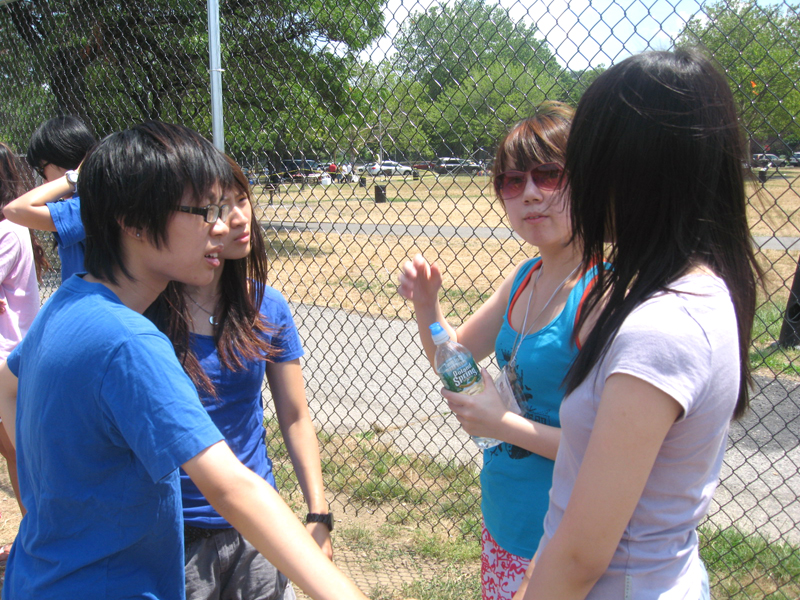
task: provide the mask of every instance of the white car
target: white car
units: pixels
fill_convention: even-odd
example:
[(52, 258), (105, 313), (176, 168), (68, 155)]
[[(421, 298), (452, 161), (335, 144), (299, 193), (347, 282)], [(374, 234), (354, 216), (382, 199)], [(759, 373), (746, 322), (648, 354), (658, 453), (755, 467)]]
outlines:
[(410, 166), (404, 165), (390, 160), (386, 160), (380, 163), (375, 163), (368, 166), (365, 170), (365, 172), (372, 176), (383, 175), (400, 175), (405, 176), (413, 174), (413, 170)]

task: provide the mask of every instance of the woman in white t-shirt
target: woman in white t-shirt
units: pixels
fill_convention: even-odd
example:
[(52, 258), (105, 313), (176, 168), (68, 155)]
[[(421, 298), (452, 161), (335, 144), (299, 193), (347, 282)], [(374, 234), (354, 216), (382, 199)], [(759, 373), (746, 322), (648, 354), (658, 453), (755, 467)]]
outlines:
[(750, 379), (748, 353), (755, 303), (758, 271), (750, 244), (742, 163), (747, 151), (728, 83), (708, 59), (693, 51), (649, 52), (629, 58), (602, 73), (583, 95), (575, 114), (566, 156), (574, 234), (584, 241), (584, 264), (610, 262), (614, 270), (600, 270), (597, 284), (589, 294), (581, 323), (596, 321), (566, 379), (567, 394), (560, 409), (562, 431), (542, 541), (517, 599), (708, 599), (708, 577), (699, 555), (696, 527), (706, 512), (718, 482), (730, 421), (746, 411)]

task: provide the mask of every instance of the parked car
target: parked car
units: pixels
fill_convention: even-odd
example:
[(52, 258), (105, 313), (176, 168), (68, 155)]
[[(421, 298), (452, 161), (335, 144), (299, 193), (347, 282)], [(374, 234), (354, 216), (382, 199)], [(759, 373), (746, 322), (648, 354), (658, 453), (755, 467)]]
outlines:
[(423, 170), (435, 170), (437, 163), (436, 161), (423, 161), (412, 164), (412, 169)]
[(444, 157), (439, 159), (434, 170), (439, 174), (452, 174), (463, 173), (476, 174), (482, 170), (481, 166), (477, 163), (471, 160), (451, 157)]
[(753, 154), (751, 166), (756, 167), (772, 166), (773, 167), (781, 167), (786, 165), (786, 160), (777, 156), (778, 155), (768, 154)]
[(796, 152), (790, 156), (788, 160), (788, 164), (791, 166), (795, 166), (796, 167), (800, 166), (800, 152)]
[(274, 182), (287, 181), (306, 181), (310, 179), (317, 178), (321, 175), (317, 161), (308, 159), (297, 158), (295, 159), (286, 159), (282, 160), (279, 172), (272, 175), (270, 181)]
[(407, 176), (413, 174), (414, 170), (412, 167), (389, 160), (385, 160), (380, 163), (373, 163), (366, 168), (365, 172), (372, 176), (381, 175), (398, 175)]

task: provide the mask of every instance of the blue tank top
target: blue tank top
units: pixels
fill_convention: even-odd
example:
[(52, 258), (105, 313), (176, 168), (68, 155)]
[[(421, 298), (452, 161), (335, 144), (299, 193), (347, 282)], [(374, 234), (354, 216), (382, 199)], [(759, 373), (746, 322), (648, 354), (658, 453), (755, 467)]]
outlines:
[[(481, 473), (482, 509), (485, 526), (499, 545), (508, 552), (527, 559), (532, 559), (543, 533), (543, 520), (548, 507), (554, 461), (508, 443), (503, 443), (483, 452), (484, 465)], [(571, 292), (561, 313), (539, 331), (530, 334), (523, 339), (516, 357), (517, 380), (521, 383), (522, 392), (527, 404), (524, 416), (528, 419), (551, 426), (560, 427), (559, 410), (564, 394), (562, 382), (578, 351), (571, 339), (577, 312), (587, 286), (594, 276), (596, 268), (592, 268), (577, 283)], [(514, 279), (509, 302), (495, 346), (498, 367), (504, 367), (510, 359), (517, 334), (509, 322), (509, 313), (515, 297), (525, 286), (542, 261), (538, 257), (523, 264)]]

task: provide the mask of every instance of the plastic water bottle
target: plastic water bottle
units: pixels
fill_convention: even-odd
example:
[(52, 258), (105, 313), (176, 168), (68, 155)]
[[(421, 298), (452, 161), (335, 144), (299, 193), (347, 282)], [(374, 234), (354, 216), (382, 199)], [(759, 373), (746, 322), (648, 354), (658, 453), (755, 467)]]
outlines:
[[(449, 335), (439, 323), (432, 323), (430, 329), (436, 348), (434, 363), (435, 369), (446, 388), (452, 391), (472, 395), (478, 394), (484, 390), (484, 384), (482, 380), (481, 373), (470, 351), (460, 344), (451, 340)], [(502, 442), (491, 438), (471, 436), (476, 445), (483, 450), (496, 446)]]

